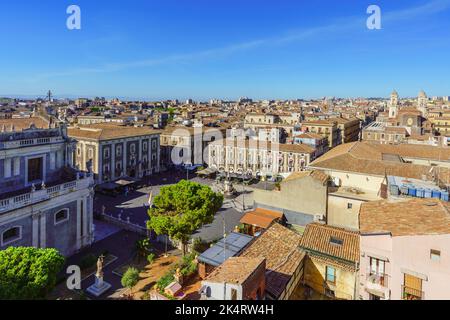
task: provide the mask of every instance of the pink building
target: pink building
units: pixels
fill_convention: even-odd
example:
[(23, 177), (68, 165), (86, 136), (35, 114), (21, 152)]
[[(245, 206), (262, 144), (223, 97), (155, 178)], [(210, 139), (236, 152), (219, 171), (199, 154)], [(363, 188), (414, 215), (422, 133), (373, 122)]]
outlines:
[(360, 287), (359, 294), (361, 299), (412, 300), (416, 299), (431, 300), (450, 299), (450, 204), (436, 199), (413, 199), (389, 201), (384, 200), (362, 204), (360, 212), (360, 230), (361, 234), (360, 249)]

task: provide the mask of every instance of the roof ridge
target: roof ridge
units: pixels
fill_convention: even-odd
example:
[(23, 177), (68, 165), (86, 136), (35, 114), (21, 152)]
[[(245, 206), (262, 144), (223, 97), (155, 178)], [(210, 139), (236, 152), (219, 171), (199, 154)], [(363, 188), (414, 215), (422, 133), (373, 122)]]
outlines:
[(359, 234), (359, 231), (356, 231), (352, 230), (342, 227), (335, 226), (327, 224), (323, 224), (316, 222), (309, 224), (311, 225), (320, 227), (324, 227), (340, 231), (347, 232), (347, 233), (355, 235), (355, 234)]

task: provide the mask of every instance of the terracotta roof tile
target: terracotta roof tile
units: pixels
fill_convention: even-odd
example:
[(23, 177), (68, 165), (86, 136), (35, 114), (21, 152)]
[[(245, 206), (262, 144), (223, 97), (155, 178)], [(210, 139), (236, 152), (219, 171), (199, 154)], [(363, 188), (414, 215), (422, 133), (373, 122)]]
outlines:
[(281, 295), (292, 276), (302, 262), (305, 254), (299, 247), (302, 236), (287, 228), (275, 223), (266, 230), (242, 252), (241, 256), (246, 257), (264, 257), (266, 260), (266, 289), (272, 296), (277, 297)]
[(4, 119), (0, 119), (0, 131), (4, 125), (7, 132), (8, 131), (9, 131), (12, 125), (14, 126), (14, 130), (17, 131), (22, 131), (22, 130), (30, 128), (30, 127), (33, 123), (35, 127), (41, 129), (47, 129), (49, 126), (49, 122), (39, 117), (32, 117), (28, 118), (18, 118)]
[(230, 257), (221, 265), (214, 270), (205, 280), (206, 281), (222, 283), (223, 282), (239, 284), (243, 284), (249, 277), (259, 266), (265, 262), (265, 259), (261, 257), (256, 257), (252, 258), (248, 257)]
[(330, 176), (320, 170), (312, 170), (307, 171), (304, 171), (291, 173), (288, 177), (283, 180), (283, 182), (287, 182), (299, 179), (302, 179), (306, 177), (311, 177), (324, 184), (328, 181), (329, 177)]
[(82, 125), (84, 126), (79, 125), (78, 127), (72, 127), (68, 129), (68, 135), (75, 138), (95, 140), (107, 140), (124, 138), (129, 137), (150, 135), (155, 134), (160, 134), (160, 131), (152, 129), (148, 127), (134, 127), (115, 124), (100, 123), (102, 124)]
[[(355, 142), (337, 146), (311, 163), (310, 168), (326, 170), (335, 170), (381, 176), (387, 175), (391, 175), (418, 179), (422, 179), (424, 175), (431, 180), (434, 174), (438, 174), (442, 181), (446, 181), (447, 177), (450, 173), (450, 169), (442, 167), (437, 170), (430, 170), (434, 167), (401, 162), (386, 161), (386, 154), (409, 156), (413, 154), (412, 150), (415, 150), (414, 154), (420, 154), (417, 148), (404, 147), (407, 145), (386, 147), (386, 145)], [(447, 151), (442, 151), (442, 159), (444, 159), (444, 155)], [(431, 155), (431, 150), (424, 148), (429, 151)], [(424, 157), (426, 155), (420, 152)], [(425, 146), (418, 146), (421, 148)]]
[(283, 213), (266, 209), (260, 208), (256, 208), (254, 211), (248, 212), (244, 214), (240, 221), (242, 223), (256, 226), (267, 229), (275, 220), (283, 218)]
[(358, 232), (345, 229), (317, 223), (312, 223), (307, 225), (302, 237), (301, 247), (308, 252), (312, 251), (313, 253), (339, 259), (351, 263), (359, 262), (359, 236)]
[(425, 199), (413, 198), (413, 199), (390, 201), (386, 200), (363, 203), (360, 210), (360, 233), (378, 233), (389, 232), (394, 236), (417, 235), (446, 234), (450, 234), (450, 222), (449, 203), (436, 199)]

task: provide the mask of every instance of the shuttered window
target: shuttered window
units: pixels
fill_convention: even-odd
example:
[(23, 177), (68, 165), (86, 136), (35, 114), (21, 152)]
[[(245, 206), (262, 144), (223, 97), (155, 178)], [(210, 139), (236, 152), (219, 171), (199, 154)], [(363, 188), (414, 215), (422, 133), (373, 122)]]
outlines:
[(404, 281), (403, 298), (407, 300), (414, 300), (421, 299), (423, 294), (422, 291), (422, 279), (419, 278), (408, 274), (404, 274)]

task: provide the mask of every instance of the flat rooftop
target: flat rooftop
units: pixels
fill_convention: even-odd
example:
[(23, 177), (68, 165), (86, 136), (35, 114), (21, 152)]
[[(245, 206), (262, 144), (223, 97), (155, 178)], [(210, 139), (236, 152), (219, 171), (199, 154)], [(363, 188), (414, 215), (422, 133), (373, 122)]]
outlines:
[(210, 248), (201, 254), (198, 258), (199, 261), (216, 267), (224, 263), (228, 258), (233, 257), (239, 254), (247, 245), (251, 240), (252, 242), (253, 237), (248, 235), (232, 232), (227, 236), (214, 245)]

